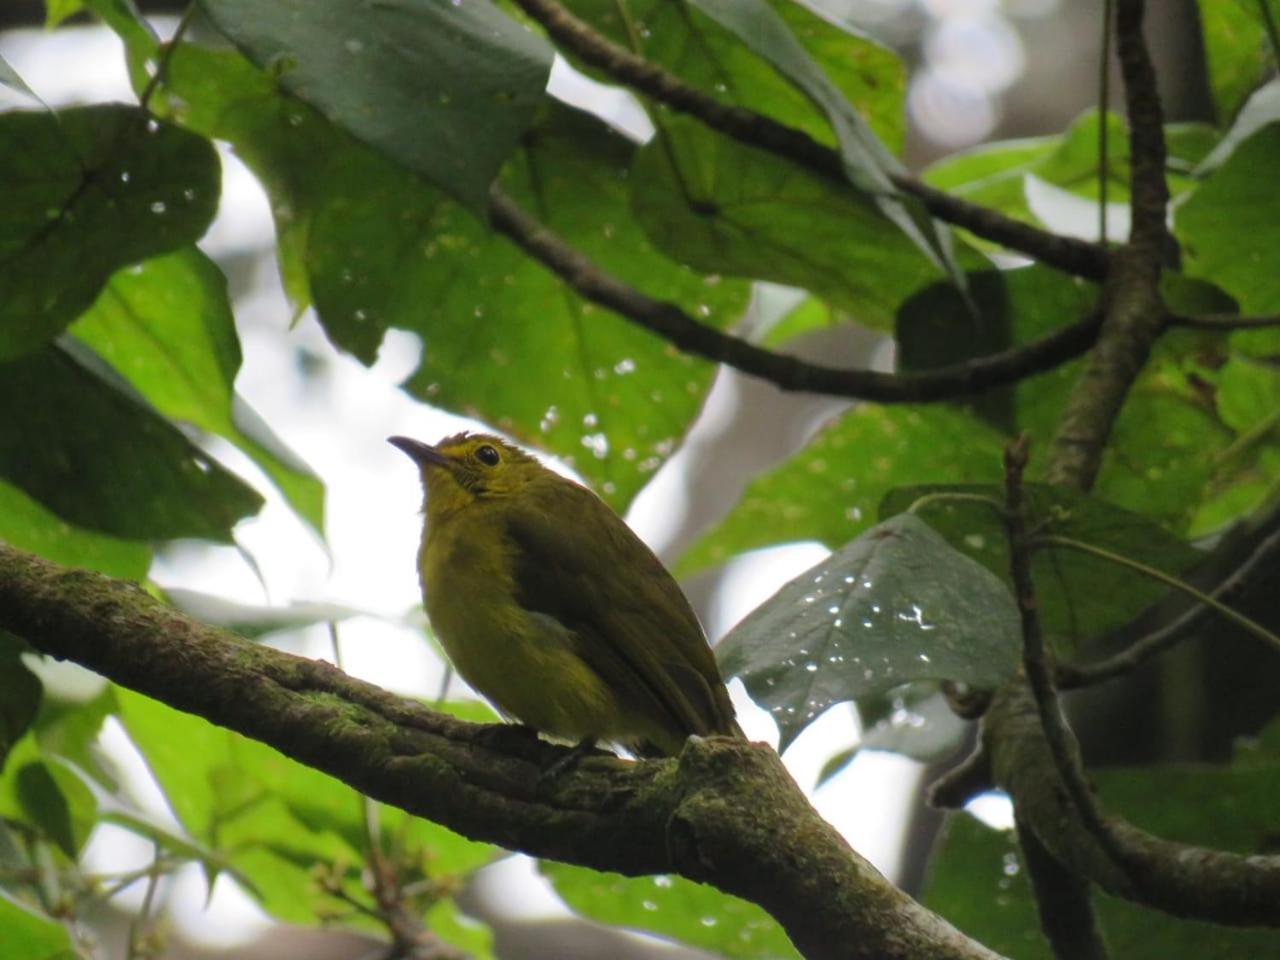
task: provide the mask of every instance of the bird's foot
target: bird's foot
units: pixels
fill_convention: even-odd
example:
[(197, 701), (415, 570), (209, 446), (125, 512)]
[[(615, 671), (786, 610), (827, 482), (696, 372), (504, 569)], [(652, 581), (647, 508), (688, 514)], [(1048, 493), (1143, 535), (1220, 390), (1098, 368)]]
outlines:
[(582, 758), (595, 751), (596, 737), (584, 737), (566, 753), (562, 755), (551, 764), (542, 770), (538, 779), (540, 785), (553, 782), (566, 772), (574, 767)]

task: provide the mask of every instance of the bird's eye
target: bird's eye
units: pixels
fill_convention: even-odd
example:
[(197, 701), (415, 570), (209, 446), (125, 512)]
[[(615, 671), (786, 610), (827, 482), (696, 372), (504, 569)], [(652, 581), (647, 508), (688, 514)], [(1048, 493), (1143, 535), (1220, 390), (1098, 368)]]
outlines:
[(475, 454), (476, 458), (483, 464), (490, 466), (498, 465), (500, 458), (498, 451), (493, 446), (485, 444), (476, 449)]

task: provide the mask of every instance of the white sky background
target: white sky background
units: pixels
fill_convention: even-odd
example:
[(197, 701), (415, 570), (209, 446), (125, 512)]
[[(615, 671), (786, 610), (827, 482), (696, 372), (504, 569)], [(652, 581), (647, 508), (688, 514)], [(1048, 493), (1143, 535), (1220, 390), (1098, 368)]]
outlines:
[[(270, 207), (256, 179), (224, 148), (222, 201), (217, 219), (200, 246), (223, 265), (231, 280), (245, 363), (235, 386), (283, 439), (327, 484), (328, 554), (247, 459), (222, 441), (211, 444), (212, 451), (269, 497), (262, 514), (237, 527), (237, 538), (260, 566), (264, 586), (236, 550), (193, 543), (178, 545), (155, 563), (151, 575), (161, 586), (190, 588), (248, 604), (319, 600), (377, 613), (341, 625), (343, 662), (347, 671), (401, 693), (434, 696), (440, 685), (442, 667), (417, 632), (393, 624), (420, 602), (414, 558), (420, 534), (420, 493), (416, 469), (384, 439), (401, 433), (431, 441), (470, 423), (412, 400), (395, 385), (415, 368), (419, 347), (416, 337), (393, 330), (372, 369), (334, 351), (309, 314), (290, 332), (291, 314), (276, 273)], [(136, 102), (127, 81), (121, 45), (105, 27), (0, 34), (0, 53), (50, 106), (113, 100)], [(866, 752), (813, 796), (816, 807), (863, 854), (891, 877), (897, 868), (899, 841), (919, 766), (896, 755)], [(181, 935), (201, 943), (232, 945), (258, 933), (266, 922), (247, 898), (220, 881), (209, 908), (198, 871), (181, 874), (170, 895), (170, 911)], [(813, 544), (771, 552), (736, 566), (714, 604), (709, 631), (715, 638), (788, 579), (823, 557), (827, 551)], [(800, 785), (811, 785), (824, 761), (853, 741), (857, 730), (850, 707), (837, 707), (811, 727), (784, 757)], [(682, 513), (681, 457), (657, 476), (627, 520), (658, 550), (676, 534), (668, 520)], [(502, 865), (486, 886), (502, 883), (502, 900), (524, 917), (564, 912), (549, 889), (530, 871)], [(91, 870), (122, 870), (147, 863), (151, 846), (116, 828), (103, 827), (87, 852)], [(104, 732), (105, 745), (133, 774), (128, 778), (156, 816), (172, 818), (117, 725)], [(777, 742), (773, 723), (733, 685), (743, 725), (752, 737)], [(700, 441), (711, 442), (733, 390), (720, 383), (698, 430)], [(288, 642), (288, 649), (309, 656), (330, 658), (328, 637), (317, 629)], [(323, 360), (320, 379), (303, 379), (295, 352), (302, 347)], [(0, 89), (0, 107), (33, 107)], [(646, 120), (633, 112), (625, 126), (643, 137)], [(562, 84), (569, 72), (559, 63), (553, 83)], [(171, 21), (156, 25), (165, 33), (174, 29)]]

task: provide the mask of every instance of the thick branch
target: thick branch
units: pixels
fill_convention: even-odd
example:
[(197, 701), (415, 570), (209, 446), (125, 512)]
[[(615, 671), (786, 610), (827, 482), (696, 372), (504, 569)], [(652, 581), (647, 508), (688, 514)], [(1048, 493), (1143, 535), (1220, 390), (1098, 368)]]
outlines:
[(291, 656), (200, 624), (159, 603), (134, 585), (93, 573), (65, 568), (0, 544), (0, 627), (23, 637), (45, 654), (78, 662), (125, 686), (273, 746), (287, 755), (339, 778), (365, 794), (442, 824), (466, 836), (541, 856), (629, 874), (678, 873), (758, 903), (775, 916), (807, 958), (941, 958), (992, 960), (997, 955), (965, 937), (886, 881), (813, 811), (771, 748), (722, 738), (692, 739), (678, 761), (627, 762), (605, 757), (588, 758), (550, 784), (539, 785), (539, 774), (562, 750), (511, 728), (466, 724), (354, 679), (325, 663)]
[(1154, 73), (1142, 32), (1143, 0), (1118, 0), (1116, 29), (1131, 137), (1131, 198), (1132, 224), (1129, 244), (1114, 255), (1104, 294), (1104, 321), (1095, 350), (1067, 402), (1053, 446), (1048, 472), (1049, 481), (1088, 490), (1094, 482), (1110, 431), (1129, 390), (1147, 360), (1153, 343), (1166, 325), (1168, 314), (1158, 290), (1162, 251), (1166, 240), (1165, 220), (1168, 192), (1164, 177), (1165, 151), (1161, 111)]
[(496, 188), (492, 191), (489, 209), (493, 225), (572, 286), (582, 296), (613, 311), (689, 353), (727, 365), (789, 391), (803, 391), (886, 403), (927, 402), (950, 399), (1012, 382), (1052, 368), (1085, 352), (1095, 341), (1099, 324), (1093, 316), (1006, 351), (921, 373), (897, 374), (843, 369), (810, 363), (784, 354), (775, 353), (701, 323), (672, 303), (655, 300), (609, 275), (518, 206), (512, 199)]
[[(747, 145), (771, 151), (826, 178), (848, 184), (842, 159), (836, 151), (812, 139), (809, 135), (749, 109), (728, 105), (688, 85), (684, 80), (603, 36), (555, 0), (517, 0), (522, 9), (555, 39), (583, 61), (606, 72), (616, 80), (676, 110), (694, 116), (708, 126)], [(920, 199), (932, 215), (1068, 273), (1099, 281), (1107, 272), (1107, 252), (1103, 247), (1073, 238), (1056, 235), (940, 191), (905, 173), (890, 173), (895, 187)]]
[(1121, 854), (1122, 867), (1082, 825), (1062, 784), (1041, 727), (1034, 700), (1026, 683), (1011, 683), (999, 692), (983, 722), (983, 734), (997, 782), (1014, 797), (1018, 816), (1032, 830), (1055, 859), (1080, 877), (1090, 879), (1114, 895), (1182, 917), (1237, 925), (1280, 926), (1280, 856), (1244, 856), (1156, 838), (1102, 811), (1106, 831)]
[(1055, 956), (1064, 960), (1106, 960), (1108, 953), (1092, 907), (1088, 882), (1062, 866), (1044, 846), (1034, 832), (1019, 820), (1016, 825), (1017, 833), (1041, 924)]

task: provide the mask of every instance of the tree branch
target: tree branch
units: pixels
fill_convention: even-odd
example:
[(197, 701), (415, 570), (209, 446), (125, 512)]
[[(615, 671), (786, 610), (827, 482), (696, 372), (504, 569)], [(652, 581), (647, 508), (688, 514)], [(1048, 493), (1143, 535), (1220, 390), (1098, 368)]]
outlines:
[(1169, 325), (1225, 332), (1249, 329), (1264, 329), (1280, 326), (1280, 314), (1263, 315), (1211, 314), (1192, 316), (1169, 316)]
[(1017, 813), (1057, 861), (1080, 877), (1093, 881), (1112, 894), (1177, 916), (1234, 925), (1280, 927), (1280, 856), (1244, 856), (1156, 838), (1105, 811), (1099, 812), (1124, 865), (1120, 865), (1082, 825), (1062, 785), (1039, 720), (1034, 698), (1025, 682), (1012, 682), (1000, 690), (982, 723), (982, 737), (990, 755), (995, 779), (1014, 799)]
[(1108, 952), (1089, 897), (1089, 882), (1068, 870), (1046, 849), (1034, 832), (1019, 819), (1015, 825), (1041, 925), (1056, 957), (1066, 960), (1106, 960)]
[(1145, 365), (1152, 346), (1166, 324), (1168, 313), (1158, 289), (1162, 252), (1166, 243), (1165, 214), (1169, 194), (1164, 176), (1165, 156), (1162, 113), (1153, 69), (1142, 32), (1143, 0), (1117, 0), (1117, 38), (1130, 128), (1132, 224), (1129, 243), (1114, 254), (1103, 297), (1104, 319), (1098, 341), (1085, 369), (1067, 401), (1049, 460), (1048, 481), (1088, 490), (1093, 485), (1112, 426), (1134, 380)]
[(775, 916), (804, 955), (813, 958), (996, 960), (997, 955), (967, 938), (889, 883), (816, 814), (770, 748), (727, 738), (691, 739), (678, 761), (629, 762), (592, 756), (549, 784), (539, 782), (539, 773), (565, 750), (526, 735), (520, 728), (466, 724), (347, 676), (329, 664), (291, 656), (201, 624), (156, 601), (136, 586), (95, 573), (66, 568), (0, 544), (0, 627), (27, 639), (38, 651), (88, 667), (125, 686), (273, 746), (284, 754), (335, 776), (367, 795), (442, 824), (466, 836), (532, 854), (628, 874), (678, 873), (758, 903)]
[[(849, 185), (840, 153), (812, 139), (809, 135), (749, 109), (727, 105), (687, 84), (679, 77), (601, 35), (556, 0), (516, 0), (523, 10), (545, 28), (550, 36), (586, 63), (598, 68), (620, 82), (676, 110), (694, 116), (708, 126), (744, 144), (773, 152), (827, 179)], [(895, 187), (920, 199), (933, 216), (970, 230), (974, 234), (1024, 254), (1057, 269), (1092, 280), (1102, 280), (1107, 272), (1108, 254), (1103, 246), (1051, 233), (935, 189), (906, 173), (889, 173)]]
[(828, 367), (770, 351), (696, 321), (673, 303), (655, 300), (606, 273), (529, 214), (498, 188), (492, 189), (489, 210), (494, 227), (567, 282), (580, 295), (615, 312), (684, 351), (756, 376), (788, 391), (810, 392), (887, 403), (926, 402), (950, 399), (1006, 384), (1050, 369), (1085, 352), (1095, 341), (1100, 322), (1093, 316), (1029, 342), (1001, 352), (921, 373), (895, 374)]

